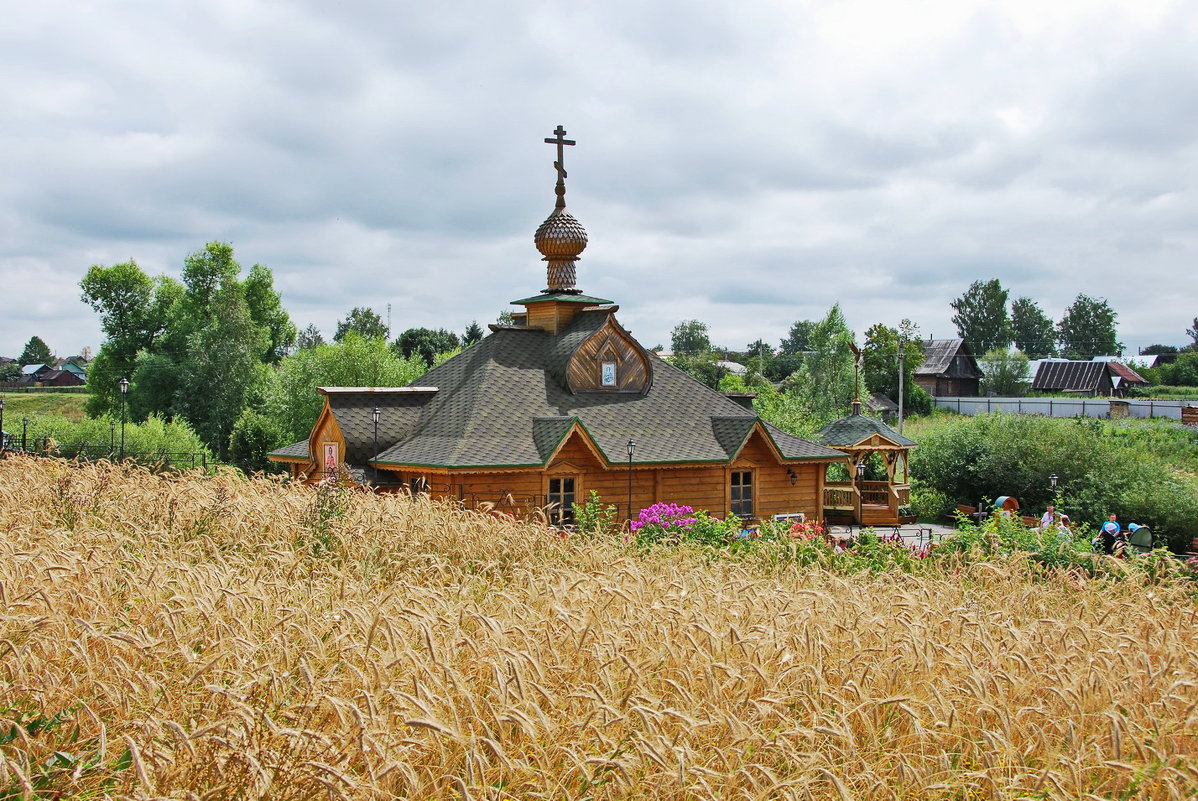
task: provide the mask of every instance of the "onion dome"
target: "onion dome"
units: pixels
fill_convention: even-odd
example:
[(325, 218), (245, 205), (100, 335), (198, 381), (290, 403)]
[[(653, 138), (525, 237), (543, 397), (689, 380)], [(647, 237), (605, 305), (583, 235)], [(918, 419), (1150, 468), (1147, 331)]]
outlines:
[(559, 292), (577, 293), (575, 263), (587, 244), (587, 233), (579, 221), (566, 211), (565, 192), (564, 145), (574, 145), (575, 141), (564, 139), (565, 129), (559, 125), (555, 131), (555, 138), (547, 138), (544, 142), (556, 145), (558, 157), (554, 164), (557, 175), (555, 191), (557, 198), (553, 212), (537, 229), (534, 235), (534, 243), (547, 265), (547, 293)]

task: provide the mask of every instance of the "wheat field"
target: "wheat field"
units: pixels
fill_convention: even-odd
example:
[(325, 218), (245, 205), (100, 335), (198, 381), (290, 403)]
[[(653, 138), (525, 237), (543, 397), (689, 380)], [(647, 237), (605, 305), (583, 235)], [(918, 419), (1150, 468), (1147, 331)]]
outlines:
[(639, 553), (617, 540), (589, 540), (411, 498), (307, 488), (236, 476), (155, 475), (139, 469), (12, 457), (0, 461), (0, 798), (353, 799), (752, 799), (1191, 798), (1198, 794), (1198, 621), (1193, 584), (1031, 573), (1015, 558), (906, 574), (852, 575), (682, 550)]

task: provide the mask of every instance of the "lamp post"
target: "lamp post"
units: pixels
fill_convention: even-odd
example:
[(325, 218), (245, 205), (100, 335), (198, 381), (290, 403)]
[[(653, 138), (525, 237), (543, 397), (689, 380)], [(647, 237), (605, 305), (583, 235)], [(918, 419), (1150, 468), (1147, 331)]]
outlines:
[[(381, 413), (380, 407), (375, 406), (372, 411), (374, 447), (374, 461), (377, 462), (378, 456), (378, 429)], [(378, 481), (378, 470), (377, 465), (374, 465), (374, 481), (377, 487)]]
[(633, 475), (632, 470), (633, 458), (636, 445), (635, 441), (630, 438), (627, 443), (628, 468), (627, 483), (627, 519), (631, 524), (632, 488)]
[(898, 433), (901, 435), (903, 431), (904, 409), (904, 387), (905, 343), (900, 339), (897, 357), (898, 361)]
[(129, 382), (127, 378), (122, 378), (119, 383), (121, 398), (121, 436), (120, 459), (123, 461), (125, 457), (125, 447), (126, 441), (125, 437), (126, 415), (126, 398), (128, 390)]
[(22, 430), (22, 452), (28, 452), (27, 441), (27, 429), (29, 422), (29, 417), (23, 417), (22, 422), (23, 427)]
[(6, 439), (3, 427), (3, 413), (5, 405), (5, 400), (3, 396), (0, 396), (0, 456), (2, 456), (4, 452), (6, 444)]
[(111, 418), (109, 422), (110, 426), (110, 447), (109, 458), (111, 458), (115, 452), (115, 431), (116, 421)]
[(857, 521), (859, 526), (863, 524), (863, 485), (865, 470), (864, 460), (857, 462), (856, 467), (857, 491)]
[(1058, 483), (1059, 477), (1054, 473), (1049, 476), (1051, 488), (1055, 493)]

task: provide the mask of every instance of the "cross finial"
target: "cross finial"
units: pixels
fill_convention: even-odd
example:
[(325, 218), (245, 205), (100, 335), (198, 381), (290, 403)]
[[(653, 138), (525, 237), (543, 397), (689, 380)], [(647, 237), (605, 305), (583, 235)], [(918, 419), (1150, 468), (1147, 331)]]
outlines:
[(555, 138), (545, 138), (544, 143), (555, 144), (557, 148), (557, 160), (553, 163), (558, 173), (559, 181), (563, 180), (567, 175), (564, 166), (564, 155), (563, 146), (574, 146), (577, 142), (565, 138), (566, 131), (563, 126), (559, 124), (554, 131)]

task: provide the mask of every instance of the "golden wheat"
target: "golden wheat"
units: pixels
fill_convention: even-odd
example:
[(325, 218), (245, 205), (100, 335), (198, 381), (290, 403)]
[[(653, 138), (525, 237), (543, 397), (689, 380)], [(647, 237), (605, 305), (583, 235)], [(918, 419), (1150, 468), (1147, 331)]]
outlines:
[(234, 475), (155, 475), (138, 469), (17, 457), (0, 461), (0, 654), (0, 788), (11, 797), (94, 795), (188, 798), (747, 798), (1192, 798), (1198, 790), (1198, 620), (1191, 584), (1085, 579), (1068, 573), (1032, 577), (1019, 559), (937, 572), (851, 576), (708, 557), (688, 550), (639, 555), (618, 542), (563, 539), (553, 531), (400, 496), (345, 495)]

